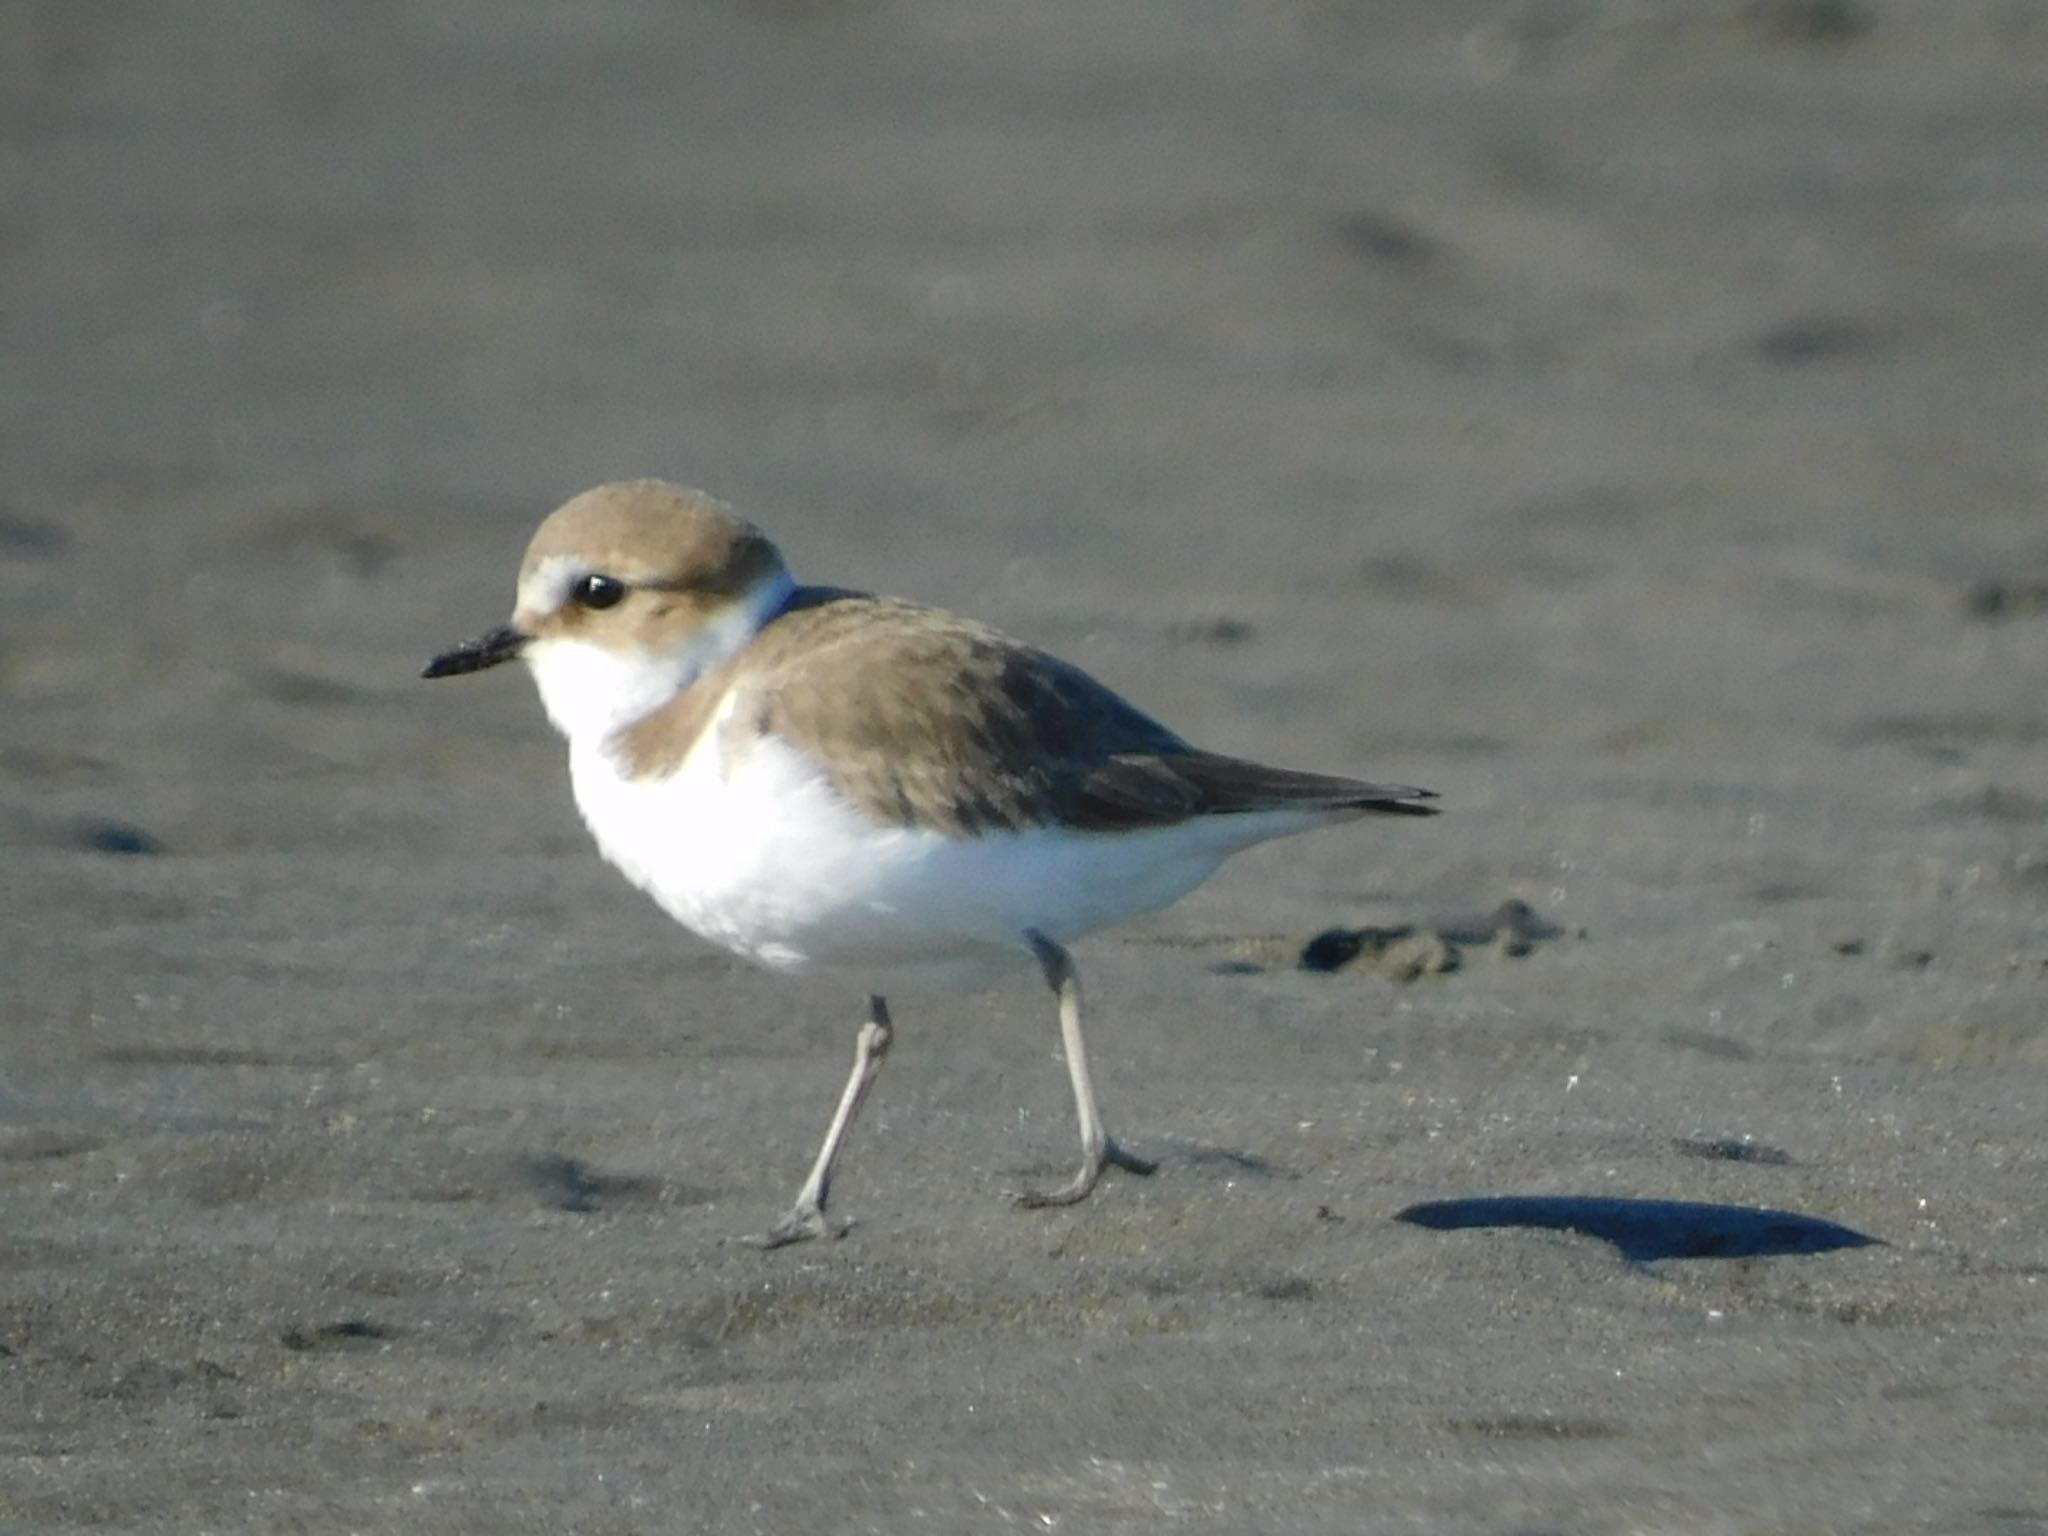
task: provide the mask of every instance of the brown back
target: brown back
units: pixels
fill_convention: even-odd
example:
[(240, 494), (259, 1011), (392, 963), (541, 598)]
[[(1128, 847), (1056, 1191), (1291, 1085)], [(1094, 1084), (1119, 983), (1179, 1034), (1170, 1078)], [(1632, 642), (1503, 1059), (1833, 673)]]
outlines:
[(1104, 832), (1170, 825), (1195, 817), (1288, 807), (1340, 814), (1374, 811), (1427, 815), (1426, 792), (1279, 770), (1198, 751), (1079, 669), (978, 623), (904, 601), (808, 587), (735, 658), (708, 671), (670, 705), (621, 732), (614, 743), (628, 772), (653, 776), (676, 768), (739, 682), (725, 746), (737, 754), (757, 732), (775, 735), (827, 762), (835, 787), (860, 811), (883, 824), (929, 828), (954, 837), (1056, 824)]

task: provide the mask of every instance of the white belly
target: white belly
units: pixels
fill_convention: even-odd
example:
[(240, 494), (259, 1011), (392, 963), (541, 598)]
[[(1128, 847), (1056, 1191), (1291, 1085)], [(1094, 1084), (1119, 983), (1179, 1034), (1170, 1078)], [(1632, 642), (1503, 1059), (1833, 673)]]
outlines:
[(630, 781), (600, 749), (571, 752), (576, 801), (604, 856), (690, 930), (748, 959), (781, 970), (821, 965), (860, 970), (875, 984), (901, 969), (936, 970), (931, 981), (973, 981), (1029, 961), (1025, 930), (1037, 930), (1063, 943), (1099, 927), (1162, 908), (1196, 887), (1235, 849), (1298, 826), (1254, 826), (1266, 818), (1230, 818), (1133, 833), (1086, 833), (1047, 828), (966, 838), (871, 824), (841, 798), (812, 759), (777, 740), (760, 741), (732, 763), (721, 760), (715, 728), (668, 780)]

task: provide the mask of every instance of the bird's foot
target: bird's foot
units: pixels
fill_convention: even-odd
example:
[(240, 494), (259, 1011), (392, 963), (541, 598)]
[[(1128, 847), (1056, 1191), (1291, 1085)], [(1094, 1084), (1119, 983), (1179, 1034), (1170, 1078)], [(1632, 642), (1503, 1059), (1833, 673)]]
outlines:
[(839, 1239), (851, 1229), (852, 1222), (830, 1219), (821, 1206), (799, 1204), (774, 1226), (764, 1232), (748, 1235), (741, 1240), (749, 1245), (765, 1251), (813, 1239)]
[(1023, 1209), (1039, 1209), (1075, 1204), (1088, 1196), (1099, 1181), (1105, 1169), (1111, 1166), (1141, 1176), (1148, 1176), (1157, 1171), (1158, 1163), (1131, 1154), (1112, 1139), (1105, 1142), (1100, 1157), (1088, 1159), (1069, 1183), (1048, 1191), (1013, 1191), (1009, 1197), (1014, 1204)]

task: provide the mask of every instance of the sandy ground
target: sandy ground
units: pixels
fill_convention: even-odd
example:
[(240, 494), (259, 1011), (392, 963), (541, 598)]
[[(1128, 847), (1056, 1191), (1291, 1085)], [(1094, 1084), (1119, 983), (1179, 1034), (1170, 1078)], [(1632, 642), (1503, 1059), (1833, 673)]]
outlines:
[[(11, 0), (0, 21), (0, 1530), (168, 1532), (2048, 1532), (2048, 7), (2028, 0), (1462, 3), (597, 4)], [(783, 1209), (839, 1086), (861, 1000), (841, 984), (751, 975), (676, 931), (586, 847), (553, 738), (522, 678), (419, 684), (424, 657), (499, 620), (531, 524), (587, 483), (654, 472), (708, 486), (768, 523), (806, 574), (962, 606), (1067, 654), (1213, 747), (1435, 787), (1448, 813), (1258, 851), (1153, 925), (1082, 945), (1101, 1098), (1121, 1134), (1164, 1166), (1065, 1213), (1017, 1213), (1000, 1192), (1066, 1170), (1074, 1133), (1050, 1010), (1037, 990), (896, 1000), (900, 1040), (839, 1187), (851, 1237), (767, 1256), (726, 1242)]]

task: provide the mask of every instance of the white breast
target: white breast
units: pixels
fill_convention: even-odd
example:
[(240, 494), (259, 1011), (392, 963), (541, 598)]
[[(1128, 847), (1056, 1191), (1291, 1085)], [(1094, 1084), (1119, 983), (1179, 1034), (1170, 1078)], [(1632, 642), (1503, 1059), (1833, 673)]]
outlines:
[(572, 775), (578, 806), (605, 856), (683, 925), (716, 944), (769, 967), (792, 970), (815, 964), (858, 969), (878, 991), (882, 977), (905, 968), (949, 973), (928, 979), (964, 982), (1029, 962), (1023, 934), (1033, 928), (1063, 942), (1109, 923), (1165, 907), (1208, 877), (1231, 851), (1280, 830), (1198, 823), (1154, 831), (1112, 834), (1047, 829), (965, 838), (871, 823), (839, 796), (817, 761), (776, 738), (758, 739), (730, 757), (719, 746), (721, 715), (674, 775), (663, 779), (630, 781), (600, 747), (573, 748)]

